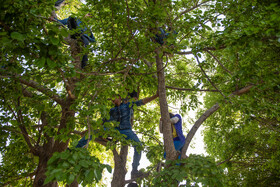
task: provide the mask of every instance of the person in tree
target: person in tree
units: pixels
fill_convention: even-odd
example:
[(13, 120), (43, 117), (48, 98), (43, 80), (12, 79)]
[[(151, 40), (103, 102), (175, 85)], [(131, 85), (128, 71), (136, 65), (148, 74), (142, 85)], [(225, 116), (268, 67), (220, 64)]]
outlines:
[(59, 7), (63, 4), (65, 0), (57, 0), (55, 3), (55, 7)]
[[(139, 144), (137, 145), (133, 145), (134, 149), (134, 153), (132, 167), (131, 178), (135, 178), (140, 176), (143, 174), (137, 170), (140, 163), (141, 155), (141, 151), (137, 150), (137, 146), (141, 143), (139, 139), (136, 134), (132, 131), (132, 127), (131, 118), (133, 115), (133, 107), (136, 106), (141, 106), (146, 104), (152, 101), (158, 97), (158, 91), (154, 96), (145, 98), (134, 102), (134, 101), (130, 102), (129, 100), (122, 100), (121, 96), (116, 96), (112, 101), (115, 106), (115, 107), (111, 108), (110, 111), (110, 119), (106, 120), (106, 119), (102, 121), (107, 122), (115, 121), (119, 122), (119, 124), (116, 128), (120, 133), (125, 135), (127, 140), (131, 140)], [(87, 144), (88, 139), (87, 141), (84, 136), (78, 143), (79, 144), (75, 147), (82, 147)], [(91, 135), (90, 140), (93, 139)]]
[[(183, 134), (182, 127), (182, 117), (178, 114), (169, 113), (171, 123), (172, 131), (173, 141), (175, 149), (176, 150), (180, 152), (181, 152), (182, 149), (185, 143), (186, 138), (185, 137)], [(163, 133), (162, 121), (160, 118), (160, 133)], [(164, 154), (164, 159), (166, 156), (166, 151)], [(179, 157), (180, 159), (180, 156)]]
[[(95, 38), (92, 32), (86, 27), (82, 27), (82, 21), (79, 19), (69, 16), (68, 18), (61, 20), (60, 20), (56, 18), (50, 18), (59, 22), (64, 25), (67, 25), (68, 28), (75, 31), (75, 33), (71, 35), (71, 38), (74, 39), (80, 38), (85, 48), (89, 45), (90, 42), (96, 42)], [(88, 55), (86, 54), (84, 54), (82, 58), (81, 65), (82, 70), (87, 65), (88, 59)], [(85, 17), (89, 17), (91, 16), (89, 13), (85, 15)]]
[[(170, 33), (169, 32), (172, 30), (168, 29), (170, 31), (168, 32), (166, 32), (161, 26), (159, 29), (159, 32), (156, 34), (154, 40), (155, 38), (155, 41), (161, 45), (165, 44), (166, 43), (166, 39), (170, 36)], [(175, 31), (173, 31), (173, 35), (175, 35), (175, 39), (177, 34), (179, 34)]]

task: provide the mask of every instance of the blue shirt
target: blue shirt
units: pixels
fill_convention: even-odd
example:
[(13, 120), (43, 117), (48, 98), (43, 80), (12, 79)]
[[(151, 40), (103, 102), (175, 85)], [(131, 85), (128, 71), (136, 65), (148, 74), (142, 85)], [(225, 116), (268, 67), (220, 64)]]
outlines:
[(131, 119), (133, 112), (133, 107), (134, 105), (139, 106), (144, 105), (143, 100), (139, 100), (135, 102), (131, 102), (123, 103), (119, 106), (117, 106), (113, 108), (110, 109), (110, 118), (109, 120), (105, 120), (105, 122), (115, 121), (119, 122), (119, 126), (117, 128), (118, 130), (127, 129), (132, 129), (131, 120)]

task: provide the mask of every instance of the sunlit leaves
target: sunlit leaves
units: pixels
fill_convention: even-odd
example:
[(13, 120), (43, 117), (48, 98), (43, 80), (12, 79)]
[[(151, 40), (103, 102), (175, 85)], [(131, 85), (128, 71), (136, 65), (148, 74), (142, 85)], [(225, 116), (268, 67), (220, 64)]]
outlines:
[(71, 151), (68, 150), (64, 152), (60, 153), (55, 153), (48, 162), (48, 170), (46, 174), (47, 176), (45, 183), (46, 184), (53, 180), (61, 181), (67, 184), (71, 184), (75, 179), (84, 186), (88, 184), (97, 183), (102, 177), (102, 172), (105, 167), (110, 173), (112, 171), (110, 166), (108, 165), (101, 164), (99, 160), (95, 157), (90, 155), (86, 149), (77, 148), (79, 149), (71, 149)]

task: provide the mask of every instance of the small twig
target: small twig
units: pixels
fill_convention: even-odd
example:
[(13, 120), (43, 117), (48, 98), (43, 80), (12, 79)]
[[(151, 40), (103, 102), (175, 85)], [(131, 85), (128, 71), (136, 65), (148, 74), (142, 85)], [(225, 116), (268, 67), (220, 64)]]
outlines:
[(188, 88), (183, 88), (168, 86), (166, 86), (166, 88), (178, 90), (188, 91), (192, 91), (205, 92), (219, 92), (219, 90), (215, 90), (205, 89), (197, 89), (199, 90)]
[(142, 132), (136, 131), (134, 132), (138, 133), (148, 136), (153, 139), (161, 146), (162, 146), (162, 144), (159, 139), (156, 138), (156, 137), (149, 135), (146, 131)]
[(222, 63), (218, 60), (216, 56), (212, 54), (209, 50), (206, 50), (206, 52), (208, 52), (218, 63), (223, 69), (231, 75), (233, 75)]
[(174, 22), (176, 22), (179, 18), (180, 17), (184, 14), (185, 14), (193, 10), (206, 3), (212, 0), (208, 0), (206, 1), (205, 1), (199, 4), (197, 4), (191, 8), (184, 11), (179, 14), (173, 21)]
[[(213, 47), (206, 47), (199, 51), (204, 51), (208, 50), (215, 51), (213, 50), (223, 49), (227, 47), (223, 45), (217, 48)], [(180, 52), (179, 50), (179, 52), (175, 52), (175, 54), (184, 55), (186, 55), (195, 54), (191, 51), (184, 51), (186, 52), (182, 51)]]
[(218, 90), (221, 95), (226, 99), (226, 97), (214, 84), (210, 79), (202, 67), (198, 58), (196, 54), (195, 57), (198, 63), (198, 65), (203, 73), (206, 77), (207, 79), (216, 90)]
[(233, 153), (231, 156), (232, 157), (230, 157), (227, 159), (216, 164), (218, 166), (226, 162), (229, 162), (230, 160), (234, 155)]

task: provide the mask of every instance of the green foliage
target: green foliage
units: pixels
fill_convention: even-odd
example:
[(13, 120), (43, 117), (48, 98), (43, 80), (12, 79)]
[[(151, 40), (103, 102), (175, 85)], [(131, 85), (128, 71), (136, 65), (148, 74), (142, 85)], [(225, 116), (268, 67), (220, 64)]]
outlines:
[(95, 157), (90, 155), (90, 153), (85, 149), (77, 148), (79, 149), (71, 149), (71, 151), (68, 150), (64, 152), (58, 153), (59, 152), (54, 153), (52, 157), (49, 159), (48, 164), (47, 172), (46, 173), (47, 177), (45, 180), (45, 184), (46, 184), (52, 181), (61, 181), (66, 184), (71, 184), (76, 179), (80, 185), (86, 186), (88, 184), (96, 183), (101, 180), (102, 176), (103, 169), (106, 168), (111, 173), (112, 169), (109, 165), (101, 164), (99, 160)]
[[(168, 104), (177, 103), (182, 116), (188, 110), (211, 107), (218, 102), (221, 109), (206, 121), (205, 139), (208, 153), (218, 161), (232, 160), (221, 165), (226, 175), (226, 186), (275, 186), (279, 185), (279, 111), (279, 43), (280, 33), (279, 28), (280, 10), (278, 1), (242, 0), (194, 1), (189, 0), (167, 1), (117, 1), (113, 0), (85, 1), (69, 0), (66, 5), (56, 12), (60, 20), (72, 15), (80, 19), (92, 30), (97, 42), (77, 51), (73, 50), (65, 39), (70, 34), (69, 30), (58, 23), (48, 20), (54, 8), (54, 1), (40, 1), (4, 0), (0, 9), (1, 14), (0, 29), (0, 74), (1, 78), (0, 117), (1, 128), (0, 135), (0, 151), (2, 156), (0, 184), (20, 185), (32, 183), (34, 178), (31, 174), (35, 172), (38, 164), (38, 150), (44, 150), (48, 156), (53, 154), (52, 150), (57, 150), (60, 144), (67, 146), (69, 140), (75, 143), (81, 137), (73, 134), (77, 131), (84, 131), (90, 126), (93, 137), (114, 135), (114, 140), (124, 140), (122, 136), (115, 131), (94, 133), (102, 128), (102, 118), (109, 118), (109, 109), (113, 106), (109, 100), (116, 94), (126, 96), (128, 92), (139, 88), (141, 98), (153, 95), (157, 89), (155, 49), (159, 50), (164, 63), (164, 67)], [(104, 150), (116, 148), (115, 141), (105, 148), (93, 144), (89, 145), (90, 154), (84, 150), (75, 150), (68, 152), (55, 153), (50, 162), (47, 181), (57, 180), (67, 184), (76, 179), (84, 185), (98, 182), (105, 167), (110, 170), (108, 166), (101, 164), (93, 155), (113, 165), (112, 153)], [(167, 186), (178, 180), (187, 179), (189, 186), (193, 182), (207, 186), (219, 185), (223, 183), (220, 172), (210, 158), (192, 155), (179, 166), (174, 163), (160, 174), (165, 180), (150, 178), (146, 182), (152, 185), (161, 182)], [(140, 135), (148, 157), (152, 164), (151, 168), (162, 160), (163, 149), (157, 127), (160, 116), (159, 107), (154, 101), (151, 105), (135, 109), (133, 129)], [(80, 69), (74, 62), (74, 57), (82, 57), (87, 51), (89, 59), (86, 69)], [(159, 34), (159, 26), (169, 33), (164, 45), (154, 42), (155, 34)], [(253, 86), (249, 93), (234, 97), (227, 97), (232, 93), (249, 85)], [(189, 50), (198, 55), (200, 61), (200, 68), (195, 58), (178, 54)], [(198, 99), (205, 90), (216, 92), (206, 94), (202, 104)], [(104, 124), (112, 129), (115, 124)], [(83, 17), (87, 13), (91, 13), (91, 17)], [(186, 89), (177, 91), (176, 87)], [(206, 112), (201, 109), (199, 114)], [(57, 147), (47, 147), (55, 144)], [(179, 34), (173, 35), (174, 30)], [(132, 142), (120, 141), (127, 144)]]
[(165, 163), (166, 167), (158, 174), (157, 173), (153, 183), (154, 186), (177, 186), (179, 182), (186, 181), (186, 186), (198, 186), (198, 184), (205, 186), (223, 186), (223, 172), (221, 168), (217, 167), (215, 162), (212, 158), (196, 155), (191, 154), (187, 159), (182, 160), (170, 161)]

